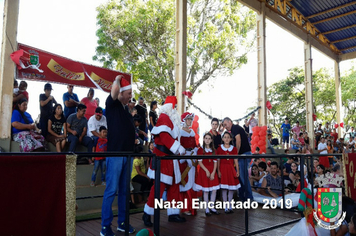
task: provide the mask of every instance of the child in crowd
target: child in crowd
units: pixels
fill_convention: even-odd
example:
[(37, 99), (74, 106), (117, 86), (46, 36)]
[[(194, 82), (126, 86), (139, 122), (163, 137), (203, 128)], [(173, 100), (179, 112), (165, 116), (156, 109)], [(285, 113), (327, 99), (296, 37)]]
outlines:
[(19, 91), (19, 88), (17, 80), (14, 80), (14, 84), (13, 95), (14, 97), (18, 95)]
[[(203, 198), (207, 205), (209, 202), (209, 191), (211, 195), (210, 201), (214, 203), (216, 198), (216, 192), (220, 187), (218, 176), (216, 171), (217, 169), (217, 159), (198, 159), (198, 163), (200, 167), (200, 170), (197, 175), (194, 186), (194, 190), (200, 191), (201, 189), (203, 192)], [(197, 155), (215, 155), (215, 150), (213, 140), (213, 135), (210, 133), (206, 133), (203, 138), (203, 147), (198, 148)], [(206, 216), (210, 216), (213, 214), (217, 215), (219, 214), (214, 207), (210, 208), (207, 207), (205, 212)]]
[[(94, 167), (92, 175), (92, 179), (90, 186), (94, 187), (95, 186), (96, 176), (99, 169), (100, 167), (101, 171), (101, 175), (102, 185), (106, 185), (105, 179), (106, 163), (105, 157), (94, 157)], [(98, 152), (106, 152), (107, 150), (107, 129), (105, 126), (101, 126), (99, 129), (100, 135), (104, 138), (99, 138), (97, 143), (95, 151)]]
[[(334, 150), (332, 143), (332, 141), (328, 139), (327, 142), (327, 150), (328, 154), (333, 154)], [(331, 156), (328, 156), (329, 164), (331, 166), (333, 166), (334, 161), (333, 160), (334, 156), (333, 155), (329, 155)]]
[[(139, 196), (139, 204), (142, 200), (144, 195), (144, 191), (151, 189), (153, 183), (152, 183), (151, 179), (147, 176), (145, 162), (143, 157), (136, 156), (133, 162), (133, 166), (132, 170), (131, 177), (132, 182), (135, 182), (140, 184), (141, 186), (140, 190), (141, 194)], [(135, 151), (135, 153), (142, 153), (144, 147), (140, 146), (136, 146)]]
[[(234, 192), (240, 187), (239, 178), (238, 180), (239, 174), (239, 167), (237, 158), (229, 158), (225, 159), (218, 159), (218, 175), (220, 179), (220, 187), (222, 190), (222, 197), (224, 202), (232, 200)], [(217, 155), (237, 155), (238, 153), (236, 148), (231, 144), (232, 140), (232, 135), (228, 132), (224, 132), (222, 139), (223, 143), (218, 148), (216, 152)], [(227, 215), (233, 213), (231, 204), (228, 209), (226, 205), (225, 212)], [(229, 189), (228, 198), (227, 193)]]
[[(258, 171), (258, 175), (255, 174), (255, 172), (253, 177), (251, 173), (250, 181), (251, 180), (253, 180), (253, 183), (255, 187), (261, 187), (262, 183), (262, 182), (264, 178), (267, 174), (266, 170), (267, 168), (267, 163), (262, 161), (258, 163), (258, 166), (256, 166)], [(255, 191), (254, 189), (253, 191)]]

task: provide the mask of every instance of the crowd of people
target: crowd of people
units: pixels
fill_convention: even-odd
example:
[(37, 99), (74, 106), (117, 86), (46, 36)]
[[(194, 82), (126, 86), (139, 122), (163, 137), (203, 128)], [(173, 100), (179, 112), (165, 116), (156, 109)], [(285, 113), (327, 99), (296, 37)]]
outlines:
[[(300, 163), (300, 159), (290, 156), (280, 163), (275, 161), (258, 158), (246, 161), (242, 158), (236, 158), (236, 155), (244, 155), (259, 154), (259, 148), (252, 150), (250, 144), (254, 128), (259, 125), (254, 113), (240, 126), (227, 117), (220, 122), (216, 117), (211, 120), (211, 130), (204, 133), (202, 145), (195, 139), (196, 133), (191, 129), (195, 114), (187, 112), (179, 116), (175, 108), (177, 101), (174, 96), (168, 96), (160, 109), (160, 115), (157, 114), (157, 101), (151, 101), (149, 114), (144, 99), (140, 97), (137, 104), (132, 95), (131, 82), (119, 75), (115, 80), (103, 110), (99, 105), (99, 100), (94, 98), (94, 90), (90, 89), (86, 97), (79, 101), (78, 97), (73, 91), (73, 85), (67, 85), (68, 92), (63, 95), (64, 108), (51, 96), (52, 86), (48, 83), (44, 85), (44, 93), (39, 97), (41, 112), (39, 126), (36, 125), (27, 110), (28, 95), (26, 91), (26, 84), (21, 82), (19, 88), (14, 90), (14, 109), (12, 117), (12, 127), (13, 139), (20, 143), (20, 150), (24, 152), (36, 151), (45, 149), (45, 141), (51, 142), (58, 152), (62, 152), (68, 142), (70, 151), (74, 152), (78, 144), (86, 146), (89, 152), (100, 152), (113, 151), (138, 153), (132, 164), (132, 170), (126, 170), (127, 157), (95, 157), (88, 160), (94, 167), (90, 185), (95, 186), (97, 173), (101, 169), (101, 184), (106, 185), (102, 208), (102, 228), (100, 234), (104, 236), (115, 235), (110, 227), (113, 219), (112, 204), (116, 195), (118, 196), (118, 231), (125, 231), (126, 172), (131, 171), (131, 181), (141, 184), (141, 193), (151, 189), (145, 205), (142, 219), (147, 228), (152, 226), (151, 217), (154, 213), (154, 189), (155, 167), (149, 158), (145, 159), (139, 156), (144, 145), (149, 146), (149, 151), (161, 157), (161, 166), (160, 197), (166, 192), (167, 201), (177, 201), (187, 199), (188, 205), (183, 209), (167, 208), (168, 222), (183, 222), (187, 220), (180, 214), (197, 215), (192, 206), (192, 199), (197, 198), (198, 192), (202, 191), (202, 199), (206, 204), (205, 213), (207, 217), (220, 214), (214, 205), (217, 195), (221, 195), (222, 202), (230, 202), (236, 192), (240, 201), (253, 200), (253, 191), (265, 196), (277, 198), (281, 195), (283, 184), (286, 192), (301, 192), (301, 168), (304, 173), (305, 187), (312, 181), (316, 184), (315, 177), (327, 172), (342, 175), (340, 159), (333, 156), (333, 152), (353, 152), (356, 140), (354, 131), (352, 138), (347, 144), (342, 138), (337, 138), (337, 133), (326, 124), (323, 130), (320, 125), (315, 132), (317, 152), (326, 155), (314, 160), (313, 177), (304, 163)], [(298, 153), (313, 153), (312, 144), (303, 126), (299, 126), (299, 121), (292, 129), (287, 117), (281, 127), (282, 133), (282, 142), (287, 155), (291, 149)], [(171, 155), (200, 156), (223, 155), (225, 158), (190, 159), (171, 160), (163, 158)], [(233, 213), (233, 206), (224, 204), (224, 213), (229, 214)], [(271, 144), (272, 133), (267, 134), (268, 147), (273, 151)], [(134, 228), (129, 224), (130, 233), (136, 232)], [(226, 158), (230, 155), (235, 157)]]

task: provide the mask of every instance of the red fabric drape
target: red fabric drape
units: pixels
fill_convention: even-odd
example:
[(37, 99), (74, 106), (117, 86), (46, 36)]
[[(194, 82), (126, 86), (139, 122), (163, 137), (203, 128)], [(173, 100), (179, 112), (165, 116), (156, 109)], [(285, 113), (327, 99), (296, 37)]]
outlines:
[(66, 213), (65, 162), (66, 158), (64, 154), (54, 156), (0, 156), (0, 179), (1, 183), (0, 206), (0, 235), (5, 236), (22, 236), (41, 235), (62, 236), (66, 234)]

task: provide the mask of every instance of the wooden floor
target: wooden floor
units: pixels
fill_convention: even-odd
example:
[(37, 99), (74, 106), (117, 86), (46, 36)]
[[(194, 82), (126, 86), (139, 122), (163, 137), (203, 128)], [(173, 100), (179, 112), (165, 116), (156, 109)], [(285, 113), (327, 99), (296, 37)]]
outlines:
[[(244, 235), (245, 231), (244, 210), (235, 210), (233, 214), (226, 215), (221, 211), (220, 215), (214, 215), (210, 217), (206, 217), (203, 210), (199, 210), (197, 216), (185, 216), (188, 222), (182, 223), (172, 223), (168, 222), (166, 211), (161, 210), (160, 231), (160, 235), (165, 236), (175, 236), (206, 235), (210, 236), (221, 235)], [(272, 210), (263, 210), (259, 208), (255, 210), (249, 210), (249, 233), (259, 230), (272, 227), (276, 225), (300, 218), (300, 214), (288, 211), (283, 211), (278, 209)], [(101, 228), (101, 219), (95, 220), (77, 222), (76, 227), (76, 236), (89, 236), (94, 235), (98, 236)], [(296, 224), (294, 223), (283, 227), (261, 233), (255, 234), (261, 236), (279, 236), (284, 235)], [(145, 228), (141, 218), (143, 213), (137, 213), (130, 216), (130, 224), (136, 228), (136, 232)], [(114, 217), (112, 228), (116, 233), (117, 221), (117, 217)], [(125, 234), (117, 231), (116, 235), (123, 235)]]

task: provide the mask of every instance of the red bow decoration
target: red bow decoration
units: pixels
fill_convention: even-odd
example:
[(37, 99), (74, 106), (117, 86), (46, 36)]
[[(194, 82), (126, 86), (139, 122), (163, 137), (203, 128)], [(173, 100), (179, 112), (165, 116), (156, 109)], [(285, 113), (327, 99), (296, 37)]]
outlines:
[(186, 95), (190, 100), (193, 94), (189, 91), (185, 91), (181, 94)]
[[(344, 128), (344, 123), (342, 123), (344, 122), (340, 123), (340, 127)], [(337, 123), (333, 126), (336, 128), (338, 128), (339, 125)]]
[(266, 105), (267, 109), (270, 110), (272, 109), (272, 106), (269, 100), (268, 102), (267, 100)]
[(313, 116), (313, 121), (316, 121), (317, 116), (313, 113), (312, 118)]

